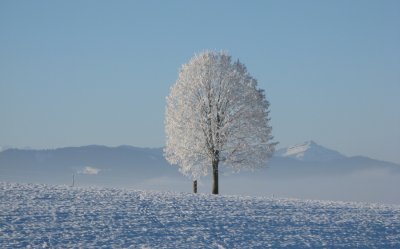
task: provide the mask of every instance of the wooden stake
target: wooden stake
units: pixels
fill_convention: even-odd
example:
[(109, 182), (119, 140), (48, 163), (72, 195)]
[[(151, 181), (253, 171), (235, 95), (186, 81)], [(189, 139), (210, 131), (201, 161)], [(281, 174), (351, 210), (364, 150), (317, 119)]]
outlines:
[(197, 193), (197, 180), (194, 180), (193, 183), (193, 193)]

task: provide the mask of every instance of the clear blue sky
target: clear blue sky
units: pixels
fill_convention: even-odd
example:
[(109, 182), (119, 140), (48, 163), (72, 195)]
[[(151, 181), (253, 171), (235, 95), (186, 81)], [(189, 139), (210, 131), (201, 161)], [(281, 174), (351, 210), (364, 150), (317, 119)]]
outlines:
[(159, 147), (165, 144), (164, 125), (165, 98), (169, 93), (169, 87), (176, 81), (179, 68), (196, 53), (206, 49), (225, 50), (246, 64), (250, 73), (259, 81), (259, 86), (265, 90), (270, 101), (273, 132), (281, 147), (311, 139), (323, 145), (340, 151), (348, 155), (363, 155), (400, 163), (400, 1), (180, 1), (3, 1), (0, 5), (0, 144), (17, 147), (50, 148), (96, 144), (114, 146), (124, 144), (146, 147)]

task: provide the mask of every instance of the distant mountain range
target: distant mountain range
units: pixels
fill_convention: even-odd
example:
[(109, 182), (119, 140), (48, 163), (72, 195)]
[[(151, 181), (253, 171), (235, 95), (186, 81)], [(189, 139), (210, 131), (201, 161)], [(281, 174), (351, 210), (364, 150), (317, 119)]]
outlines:
[(174, 168), (167, 163), (163, 156), (162, 148), (141, 148), (130, 146), (109, 147), (97, 145), (90, 145), (79, 147), (70, 147), (48, 150), (14, 149), (10, 149), (0, 152), (0, 174), (1, 180), (8, 180), (42, 182), (54, 184), (69, 183), (72, 173), (81, 179), (86, 178), (83, 182), (102, 185), (102, 183), (114, 182), (118, 185), (128, 185), (137, 181), (154, 177), (159, 176), (179, 175)]
[[(47, 150), (19, 149), (7, 149), (0, 152), (0, 181), (45, 183), (50, 184), (71, 184), (73, 174), (77, 185), (95, 185), (113, 187), (182, 191), (190, 191), (191, 180), (180, 174), (177, 167), (170, 165), (164, 158), (162, 148), (141, 148), (130, 146), (109, 147), (96, 145), (77, 147), (71, 147)], [(365, 172), (384, 172), (385, 175), (400, 177), (400, 165), (360, 156), (356, 157), (348, 157), (336, 151), (324, 147), (312, 141), (308, 141), (300, 144), (277, 150), (274, 156), (267, 164), (267, 168), (251, 172), (240, 172), (236, 174), (232, 174), (229, 169), (221, 167), (221, 183), (222, 191), (226, 185), (226, 193), (236, 193), (262, 195), (279, 192), (277, 190), (286, 188), (295, 181), (305, 181), (300, 186), (304, 187), (315, 179), (322, 188), (326, 182), (319, 183), (320, 179), (336, 179), (340, 181), (351, 175), (360, 176), (359, 172), (363, 172), (363, 178), (356, 178), (361, 181), (366, 180)], [(286, 190), (282, 195), (298, 197), (299, 186)], [(380, 176), (379, 181), (388, 179), (381, 177), (382, 173), (374, 173), (368, 181)], [(209, 189), (209, 176), (203, 180), (205, 190)], [(316, 188), (311, 189), (304, 190), (303, 196), (308, 197), (307, 193)], [(333, 182), (331, 187), (340, 185), (340, 183)], [(381, 192), (391, 192), (385, 188), (382, 188)], [(349, 177), (349, 187), (353, 186), (352, 181)], [(374, 192), (382, 185), (377, 185)], [(399, 183), (393, 187), (400, 188)], [(270, 185), (274, 183), (279, 185)]]
[[(7, 175), (11, 176), (22, 175), (27, 178), (35, 176), (49, 180), (47, 175), (54, 175), (89, 174), (103, 176), (115, 176), (121, 178), (138, 179), (159, 176), (179, 176), (178, 168), (170, 165), (164, 158), (162, 148), (142, 148), (130, 146), (109, 147), (98, 145), (91, 145), (79, 147), (70, 147), (47, 150), (19, 149), (6, 149), (0, 153), (0, 168), (1, 178), (6, 178)], [(324, 147), (312, 141), (306, 142), (277, 150), (274, 156), (267, 164), (267, 174), (278, 174), (282, 177), (286, 175), (292, 177), (307, 174), (335, 173), (340, 174), (357, 170), (374, 168), (395, 171), (400, 170), (400, 165), (361, 156), (353, 157), (348, 157), (336, 151)], [(221, 169), (229, 174), (229, 169)]]

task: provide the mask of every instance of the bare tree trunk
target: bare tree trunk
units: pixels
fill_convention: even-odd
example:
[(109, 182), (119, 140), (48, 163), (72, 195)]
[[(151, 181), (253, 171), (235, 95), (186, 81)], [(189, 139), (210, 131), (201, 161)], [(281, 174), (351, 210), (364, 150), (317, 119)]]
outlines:
[(218, 166), (219, 162), (220, 161), (216, 160), (215, 161), (214, 160), (212, 164), (213, 172), (213, 181), (212, 190), (212, 194), (219, 194), (219, 190), (218, 175)]

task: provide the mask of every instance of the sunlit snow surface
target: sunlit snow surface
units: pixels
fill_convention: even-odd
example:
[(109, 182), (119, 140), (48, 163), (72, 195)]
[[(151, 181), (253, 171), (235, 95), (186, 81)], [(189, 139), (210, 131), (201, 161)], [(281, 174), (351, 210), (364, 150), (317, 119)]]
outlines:
[(136, 191), (109, 189), (57, 187), (41, 185), (0, 183), (0, 248), (160, 248), (260, 248), (271, 247), (306, 248), (310, 247), (351, 248), (400, 248), (400, 206), (395, 206), (353, 203), (245, 197), (201, 195), (179, 193)]

